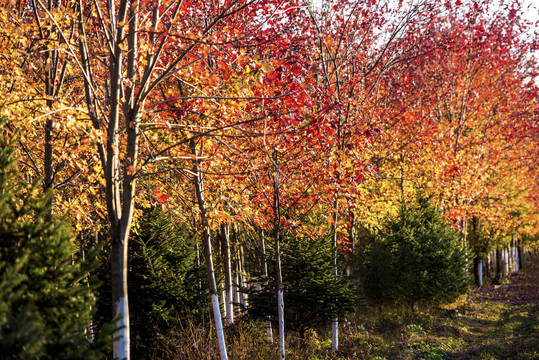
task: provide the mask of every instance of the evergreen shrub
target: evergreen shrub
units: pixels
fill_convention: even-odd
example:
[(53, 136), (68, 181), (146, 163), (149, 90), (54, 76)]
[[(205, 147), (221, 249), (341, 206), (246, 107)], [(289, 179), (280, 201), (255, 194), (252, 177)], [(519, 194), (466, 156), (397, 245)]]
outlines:
[[(81, 259), (77, 254), (67, 223), (59, 219), (46, 220), (49, 210), (48, 201), (50, 193), (43, 194), (37, 183), (27, 186), (19, 181), (16, 170), (14, 135), (5, 130), (0, 135), (0, 353), (0, 357), (8, 359), (102, 359), (105, 351), (112, 343), (112, 327), (104, 325), (102, 333), (90, 335), (90, 327), (95, 309), (93, 289), (88, 285), (88, 275), (96, 266), (95, 262)], [(0, 129), (4, 128), (5, 120), (0, 118)]]
[[(340, 316), (352, 311), (354, 300), (348, 279), (341, 274), (336, 276), (333, 264), (334, 250), (328, 237), (302, 238), (286, 237), (282, 240), (281, 249), (281, 255), (285, 317), (285, 327), (291, 330), (299, 332), (300, 337), (304, 337), (306, 331), (329, 323), (330, 319)], [(249, 316), (266, 320), (268, 315), (275, 321), (277, 317), (277, 290), (275, 272), (274, 251), (270, 247), (268, 251), (269, 279), (260, 277), (255, 280), (262, 284), (268, 280), (268, 285), (259, 290), (253, 289), (249, 292), (249, 306), (247, 311)], [(271, 245), (272, 241), (267, 242)]]
[(445, 303), (454, 301), (462, 294), (466, 293), (470, 283), (470, 279), (467, 269), (466, 253), (462, 246), (458, 235), (444, 220), (441, 214), (430, 202), (428, 198), (419, 197), (414, 205), (401, 207), (397, 216), (388, 218), (381, 230), (376, 234), (367, 234), (362, 240), (361, 250), (357, 254), (359, 282), (363, 295), (374, 302), (413, 305), (417, 303)]
[[(210, 302), (207, 289), (206, 273), (203, 258), (199, 267), (196, 261), (196, 237), (186, 226), (174, 223), (170, 213), (161, 209), (161, 207), (143, 209), (142, 217), (136, 220), (129, 242), (128, 283), (131, 347), (131, 355), (133, 359), (146, 359), (161, 355), (158, 350), (174, 345), (169, 344), (171, 330), (181, 327), (186, 320), (199, 319), (210, 311)], [(102, 256), (103, 265), (99, 276), (104, 280), (100, 295), (100, 312), (106, 319), (111, 317), (110, 273), (107, 253)]]

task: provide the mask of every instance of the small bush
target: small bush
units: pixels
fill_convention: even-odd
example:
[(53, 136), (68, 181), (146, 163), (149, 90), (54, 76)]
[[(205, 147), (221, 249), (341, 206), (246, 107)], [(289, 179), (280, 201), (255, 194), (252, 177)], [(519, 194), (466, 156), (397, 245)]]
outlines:
[(209, 310), (210, 301), (206, 293), (207, 285), (204, 268), (197, 266), (195, 245), (196, 239), (186, 227), (175, 224), (172, 220), (169, 213), (162, 211), (160, 207), (152, 209), (145, 209), (142, 217), (136, 224), (130, 244), (129, 286), (131, 322), (131, 330), (133, 346), (133, 359), (146, 359), (148, 350), (153, 347), (156, 340), (166, 341), (166, 332), (182, 323), (187, 308), (191, 316), (197, 317)]
[[(287, 238), (282, 241), (282, 269), (285, 312), (285, 327), (291, 330), (299, 332), (300, 337), (304, 337), (306, 330), (315, 328), (330, 321), (333, 317), (342, 315), (352, 310), (353, 298), (348, 279), (341, 275), (335, 276), (335, 269), (332, 264), (334, 253), (331, 242), (328, 238), (317, 238), (307, 239)], [(270, 273), (269, 285), (260, 290), (251, 290), (249, 297), (249, 304), (248, 315), (263, 320), (269, 315), (275, 320), (277, 316), (277, 304), (275, 272), (273, 268), (274, 264), (270, 256), (269, 262), (271, 268)], [(264, 282), (265, 278), (258, 281)]]
[[(97, 263), (78, 257), (67, 223), (58, 219), (48, 220), (50, 193), (42, 194), (38, 183), (28, 186), (20, 183), (16, 176), (13, 140), (0, 129), (0, 350), (1, 357), (7, 359), (93, 359), (103, 358), (105, 349), (112, 343), (112, 327), (103, 327), (104, 332), (97, 334), (92, 339), (88, 331), (95, 308), (95, 300), (93, 292), (87, 281), (88, 274)], [(4, 121), (0, 118), (0, 128)]]
[[(128, 281), (131, 342), (131, 355), (133, 359), (161, 358), (156, 352), (158, 348), (164, 348), (167, 342), (176, 340), (170, 338), (171, 330), (180, 327), (192, 318), (200, 318), (210, 311), (210, 301), (208, 295), (205, 267), (197, 265), (196, 260), (195, 238), (188, 228), (174, 223), (169, 213), (163, 211), (158, 207), (143, 209), (143, 215), (135, 224), (130, 240), (129, 247)], [(103, 264), (99, 276), (104, 280), (100, 291), (100, 314), (107, 319), (111, 317), (110, 273), (107, 255), (105, 251), (101, 257)]]
[(415, 206), (402, 206), (397, 216), (387, 220), (382, 230), (377, 234), (371, 234), (366, 237), (358, 258), (359, 277), (362, 291), (367, 298), (378, 303), (391, 303), (413, 305), (419, 302), (428, 303), (442, 303), (454, 301), (469, 288), (469, 276), (466, 270), (466, 257), (459, 240), (458, 234), (445, 223), (439, 211), (434, 208), (426, 198), (419, 198)]

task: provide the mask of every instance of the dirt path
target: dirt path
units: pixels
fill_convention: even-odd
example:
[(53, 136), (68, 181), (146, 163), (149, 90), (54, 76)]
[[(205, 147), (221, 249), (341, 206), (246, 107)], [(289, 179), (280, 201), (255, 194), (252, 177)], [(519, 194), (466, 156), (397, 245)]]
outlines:
[(536, 258), (534, 261), (530, 261), (525, 269), (511, 275), (505, 285), (485, 287), (474, 291), (471, 295), (471, 300), (479, 302), (485, 301), (500, 302), (515, 306), (531, 303), (539, 303), (539, 259)]
[(455, 319), (453, 324), (457, 330), (457, 335), (462, 341), (458, 348), (447, 352), (448, 357), (454, 359), (507, 359), (524, 360), (539, 359), (539, 265), (536, 258), (535, 261), (528, 263), (526, 269), (511, 275), (503, 285), (485, 287), (473, 291), (469, 297), (468, 308), (464, 307)]

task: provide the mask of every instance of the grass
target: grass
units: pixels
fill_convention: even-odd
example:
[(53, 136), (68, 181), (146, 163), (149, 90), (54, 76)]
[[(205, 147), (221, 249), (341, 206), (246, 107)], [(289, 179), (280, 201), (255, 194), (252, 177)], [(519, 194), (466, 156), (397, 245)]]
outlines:
[[(434, 360), (457, 359), (470, 359), (487, 360), (492, 359), (539, 360), (539, 267), (536, 261), (523, 271), (512, 275), (504, 286), (486, 287), (474, 290), (454, 303), (444, 307), (425, 309), (411, 313), (408, 309), (363, 307), (356, 316), (347, 319), (341, 323), (339, 352), (331, 350), (331, 334), (329, 329), (310, 330), (302, 340), (290, 332), (287, 338), (287, 360), (364, 359), (427, 359)], [(158, 358), (175, 359), (218, 359), (218, 352), (214, 341), (215, 335), (207, 323), (203, 328), (198, 324), (192, 324), (184, 329), (177, 329), (166, 346), (162, 343)], [(226, 330), (229, 358), (236, 360), (271, 360), (279, 358), (277, 344), (268, 343), (263, 325), (250, 322), (240, 322)]]

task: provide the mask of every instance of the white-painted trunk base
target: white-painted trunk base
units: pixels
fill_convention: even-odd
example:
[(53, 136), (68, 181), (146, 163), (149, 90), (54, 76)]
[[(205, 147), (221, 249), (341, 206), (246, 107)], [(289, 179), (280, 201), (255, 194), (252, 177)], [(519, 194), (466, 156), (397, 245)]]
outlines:
[(231, 285), (226, 296), (227, 313), (228, 319), (228, 323), (230, 324), (234, 323), (234, 314), (233, 295), (233, 290)]
[(221, 317), (219, 299), (217, 294), (212, 294), (212, 303), (217, 333), (218, 343), (221, 360), (228, 360), (227, 353), (225, 342), (224, 333)]
[(332, 349), (337, 350), (338, 350), (339, 346), (339, 331), (338, 326), (339, 322), (338, 317), (334, 317), (332, 323)]
[(268, 315), (268, 319), (266, 323), (266, 328), (268, 337), (268, 341), (273, 344), (273, 335), (272, 324), (269, 316)]
[(478, 286), (483, 286), (483, 260), (479, 260), (478, 265)]
[(280, 359), (283, 360), (285, 359), (285, 341), (284, 318), (284, 302), (283, 291), (279, 289), (278, 294), (278, 306), (279, 328), (279, 343), (280, 355)]
[(113, 347), (113, 355), (115, 359), (124, 360), (130, 360), (130, 339), (128, 302), (127, 298), (125, 297), (119, 300), (115, 305), (115, 316), (121, 315), (120, 319), (117, 321), (116, 326), (120, 329), (116, 331), (115, 336), (120, 338), (114, 342)]
[(221, 295), (222, 297), (222, 307), (223, 311), (222, 312), (222, 316), (225, 318), (227, 318), (227, 307), (226, 294), (225, 290), (223, 290)]

